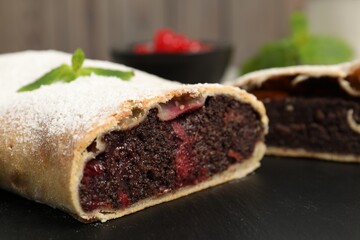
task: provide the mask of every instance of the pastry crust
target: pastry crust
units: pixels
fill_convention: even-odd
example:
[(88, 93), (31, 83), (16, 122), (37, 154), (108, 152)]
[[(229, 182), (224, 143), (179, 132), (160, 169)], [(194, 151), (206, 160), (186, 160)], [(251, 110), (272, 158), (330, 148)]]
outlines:
[(277, 147), (267, 147), (266, 153), (267, 155), (280, 156), (300, 157), (311, 158), (315, 158), (323, 160), (331, 161), (346, 162), (355, 162), (360, 163), (360, 156), (352, 155), (348, 155), (332, 154), (321, 152), (314, 152), (302, 149), (289, 149)]
[[(234, 178), (242, 177), (257, 168), (265, 150), (264, 143), (258, 142), (252, 157), (241, 164), (234, 165), (226, 171), (211, 178), (195, 186), (187, 187), (171, 193), (143, 200), (125, 209), (105, 213), (98, 210), (88, 213), (81, 209), (78, 190), (84, 167), (89, 157), (87, 147), (96, 139), (113, 130), (126, 129), (136, 125), (143, 120), (149, 110), (176, 97), (187, 95), (194, 98), (221, 95), (228, 95), (241, 102), (248, 103), (258, 112), (266, 133), (268, 121), (263, 104), (253, 96), (244, 91), (234, 87), (211, 84), (184, 85), (163, 80), (151, 75), (135, 70), (135, 77), (129, 83), (116, 79), (108, 79), (104, 77), (94, 76), (77, 80), (71, 83), (47, 86), (33, 92), (17, 93), (11, 90), (20, 88), (23, 82), (18, 83), (4, 91), (2, 96), (7, 96), (11, 101), (0, 101), (0, 170), (0, 187), (16, 193), (39, 202), (45, 203), (68, 212), (83, 221), (91, 221), (98, 220), (105, 221), (125, 215), (162, 202), (171, 200), (211, 186), (219, 184)], [(45, 65), (49, 58), (54, 58), (54, 64), (69, 59), (70, 55), (52, 51), (45, 52), (28, 52), (4, 55), (0, 57), (0, 67), (10, 57), (15, 64), (24, 58), (33, 59), (42, 58), (37, 76), (51, 70)], [(86, 61), (90, 66), (129, 70), (125, 66), (97, 61)], [(119, 100), (103, 99), (100, 94), (97, 101), (103, 101), (102, 105), (91, 105), (92, 101), (96, 100), (96, 93), (113, 93)], [(61, 97), (64, 92), (69, 94), (69, 100), (62, 99), (64, 105), (52, 102)], [(88, 113), (83, 109), (87, 104), (89, 108), (98, 108), (99, 115)], [(9, 75), (0, 75), (0, 81), (10, 81)], [(99, 81), (109, 81), (113, 86), (99, 85)], [(79, 97), (79, 102), (67, 102), (74, 100), (71, 94)], [(62, 109), (51, 109), (52, 104)], [(94, 87), (87, 86), (93, 81)], [(29, 82), (34, 80), (23, 77)], [(116, 90), (125, 92), (119, 94)]]
[(265, 82), (284, 77), (289, 77), (289, 80), (296, 84), (296, 82), (303, 81), (309, 78), (324, 77), (328, 77), (336, 79), (343, 90), (351, 96), (355, 96), (356, 97), (360, 96), (360, 89), (355, 87), (350, 83), (348, 78), (352, 76), (356, 77), (355, 84), (359, 86), (360, 82), (360, 60), (355, 61), (341, 64), (333, 65), (312, 65), (294, 66), (279, 68), (274, 68), (256, 71), (251, 73), (246, 74), (233, 82), (232, 85), (240, 87), (244, 89), (249, 90), (255, 87), (259, 87)]

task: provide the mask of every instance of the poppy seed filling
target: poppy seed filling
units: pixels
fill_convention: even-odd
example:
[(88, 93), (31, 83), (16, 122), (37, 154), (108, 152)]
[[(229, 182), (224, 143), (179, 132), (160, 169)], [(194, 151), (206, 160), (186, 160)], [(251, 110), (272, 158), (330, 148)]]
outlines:
[(187, 106), (181, 107), (187, 111), (175, 115), (167, 120), (159, 120), (159, 109), (152, 108), (142, 122), (130, 129), (113, 131), (106, 134), (102, 137), (102, 141), (105, 145), (103, 151), (86, 163), (79, 189), (80, 200), (83, 210), (88, 212), (96, 210), (121, 209), (146, 198), (172, 192), (186, 186), (194, 185), (228, 169), (230, 165), (243, 162), (250, 158), (258, 141), (262, 140), (264, 130), (259, 115), (250, 104), (240, 102), (228, 96), (208, 97), (202, 104), (192, 102)]
[(271, 147), (275, 147), (285, 149), (302, 149), (311, 152), (316, 152), (336, 154), (351, 154), (360, 155), (359, 129), (360, 117), (360, 101), (359, 97), (351, 96), (340, 87), (338, 81), (334, 78), (327, 77), (309, 78), (298, 83), (295, 82), (295, 76), (268, 80), (263, 83), (261, 87), (254, 87), (250, 92), (263, 102), (267, 110), (267, 114), (269, 117), (269, 132), (266, 137), (266, 144)]

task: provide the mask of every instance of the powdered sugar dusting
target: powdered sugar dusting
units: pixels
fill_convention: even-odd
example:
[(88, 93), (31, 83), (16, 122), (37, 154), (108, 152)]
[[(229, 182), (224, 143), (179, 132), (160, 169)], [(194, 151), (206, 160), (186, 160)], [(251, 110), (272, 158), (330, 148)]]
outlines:
[[(37, 90), (29, 92), (16, 93), (17, 89), (35, 80), (50, 70), (64, 63), (70, 64), (71, 58), (70, 54), (54, 51), (27, 51), (18, 53), (0, 55), (0, 122), (7, 122), (7, 126), (0, 126), (0, 131), (6, 134), (6, 130), (15, 128), (20, 132), (18, 142), (31, 142), (35, 150), (40, 147), (44, 137), (59, 136), (71, 132), (73, 137), (72, 141), (76, 141), (80, 133), (89, 130), (96, 125), (101, 125), (111, 114), (122, 112), (119, 107), (122, 102), (129, 100), (141, 100), (154, 97), (165, 93), (170, 90), (184, 86), (173, 82), (165, 81), (155, 76), (139, 71), (135, 71), (135, 76), (129, 81), (124, 81), (114, 77), (107, 77), (94, 75), (87, 77), (81, 77), (70, 83), (59, 83), (52, 85), (44, 86)], [(130, 68), (117, 64), (92, 60), (86, 60), (83, 66), (100, 67), (123, 70), (131, 70)]]

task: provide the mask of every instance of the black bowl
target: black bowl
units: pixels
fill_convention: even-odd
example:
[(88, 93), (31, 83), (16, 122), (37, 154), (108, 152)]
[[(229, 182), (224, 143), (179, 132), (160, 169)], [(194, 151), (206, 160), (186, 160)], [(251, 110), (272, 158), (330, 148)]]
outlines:
[(154, 74), (169, 80), (173, 80), (184, 83), (219, 83), (230, 61), (232, 50), (230, 46), (225, 44), (213, 44), (214, 47), (210, 50), (196, 53), (163, 53), (139, 54), (129, 51), (112, 50), (112, 55), (113, 61)]

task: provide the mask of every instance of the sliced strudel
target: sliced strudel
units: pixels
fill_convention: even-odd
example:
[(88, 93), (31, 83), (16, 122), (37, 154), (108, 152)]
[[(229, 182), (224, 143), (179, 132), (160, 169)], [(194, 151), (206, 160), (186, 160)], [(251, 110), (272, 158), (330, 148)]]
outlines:
[[(265, 151), (264, 135), (267, 130), (267, 119), (263, 104), (253, 96), (238, 88), (213, 84), (185, 85), (163, 80), (157, 77), (113, 63), (91, 60), (86, 60), (83, 65), (87, 67), (81, 70), (73, 63), (76, 74), (85, 74), (75, 79), (65, 74), (69, 70), (67, 65), (72, 57), (68, 54), (52, 51), (28, 51), (0, 56), (0, 183), (1, 187), (29, 198), (64, 210), (83, 221), (109, 220), (231, 180), (242, 177), (256, 169)], [(113, 76), (102, 76), (107, 71), (96, 68), (126, 71), (133, 71), (133, 76), (125, 81)], [(50, 84), (47, 79), (59, 75), (66, 80)], [(35, 79), (40, 79), (42, 86), (36, 86)]]

